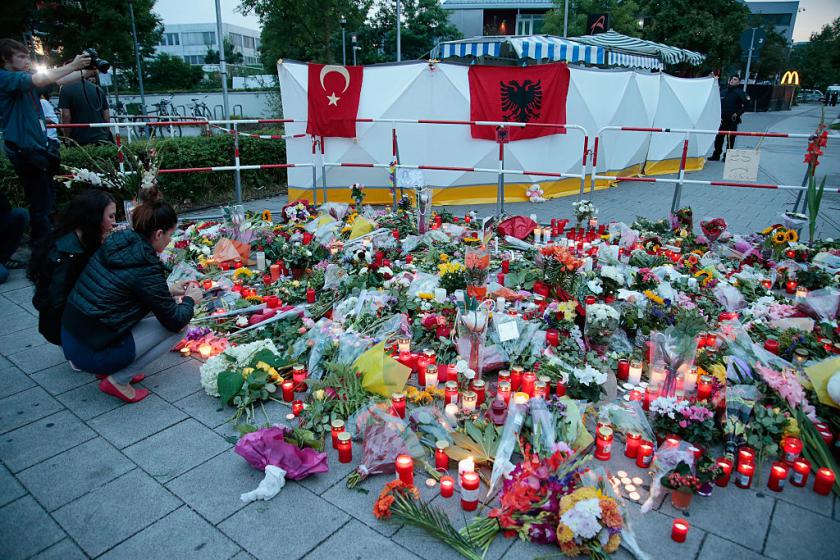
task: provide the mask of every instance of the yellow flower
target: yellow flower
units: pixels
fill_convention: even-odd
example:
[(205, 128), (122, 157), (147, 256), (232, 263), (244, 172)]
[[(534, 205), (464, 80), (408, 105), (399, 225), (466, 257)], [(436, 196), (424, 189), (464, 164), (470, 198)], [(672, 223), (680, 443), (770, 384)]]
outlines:
[(446, 254), (441, 254), (440, 257), (439, 256), (441, 262), (445, 263), (449, 262), (450, 257)]
[(246, 267), (242, 267), (235, 270), (233, 275), (234, 279), (240, 280), (244, 278), (249, 279), (254, 276), (254, 272)]
[(325, 394), (324, 390), (320, 389), (315, 391), (314, 390), (313, 396), (316, 400), (320, 401), (324, 399), (325, 395)]
[(695, 277), (701, 282), (701, 285), (705, 286), (711, 281), (712, 277), (712, 273), (706, 269), (702, 269), (695, 273)]
[(786, 233), (786, 240), (789, 242), (793, 243), (798, 241), (799, 237), (798, 238), (798, 233), (794, 230), (793, 229), (789, 229)]
[(664, 299), (648, 289), (643, 292), (646, 297), (651, 301), (659, 305), (664, 304)]
[(269, 209), (264, 209), (261, 215), (262, 221), (267, 222), (272, 222), (272, 215)]
[(417, 294), (418, 298), (425, 300), (430, 300), (434, 299), (434, 294), (426, 292), (420, 292)]
[(250, 296), (246, 298), (247, 301), (255, 304), (262, 303), (263, 299), (261, 296), (255, 295), (254, 296)]
[(247, 378), (254, 370), (254, 368), (248, 367), (242, 369), (242, 376), (243, 378)]
[(771, 225), (764, 229), (759, 232), (762, 235), (767, 235), (771, 233), (775, 227), (775, 225)]
[(481, 240), (479, 238), (471, 237), (465, 237), (462, 241), (467, 244), (476, 244), (480, 243)]
[(791, 436), (797, 437), (800, 433), (800, 429), (797, 421), (795, 417), (792, 416), (787, 418), (787, 421), (782, 435), (786, 437)]
[(725, 366), (719, 363), (717, 363), (710, 366), (708, 372), (717, 379), (720, 383), (725, 385), (726, 381), (726, 370)]
[(781, 229), (776, 231), (773, 235), (773, 243), (777, 245), (781, 245), (787, 241), (787, 235), (785, 230)]
[(456, 262), (450, 262), (446, 263), (440, 264), (438, 266), (439, 276), (443, 276), (447, 274), (455, 274), (464, 270), (464, 266), (460, 263)]

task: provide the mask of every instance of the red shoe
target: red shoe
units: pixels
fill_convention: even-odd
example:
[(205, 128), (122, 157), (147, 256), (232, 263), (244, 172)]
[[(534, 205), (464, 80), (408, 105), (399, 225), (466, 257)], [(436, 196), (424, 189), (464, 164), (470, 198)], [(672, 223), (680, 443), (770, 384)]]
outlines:
[(135, 403), (140, 401), (149, 395), (149, 391), (146, 389), (135, 389), (135, 394), (134, 398), (129, 398), (120, 391), (106, 378), (99, 382), (99, 389), (103, 392), (129, 403)]
[[(145, 374), (141, 373), (132, 377), (130, 381), (131, 384), (135, 384), (140, 382), (144, 380), (145, 378)], [(101, 380), (106, 378), (109, 376), (106, 374), (96, 374), (96, 378)]]

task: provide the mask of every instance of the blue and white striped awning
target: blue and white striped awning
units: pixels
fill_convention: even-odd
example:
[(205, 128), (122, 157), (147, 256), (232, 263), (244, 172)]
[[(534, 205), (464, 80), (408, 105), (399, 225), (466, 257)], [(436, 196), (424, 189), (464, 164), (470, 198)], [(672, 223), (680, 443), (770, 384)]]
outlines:
[(628, 36), (610, 30), (605, 33), (575, 37), (574, 40), (579, 43), (597, 46), (626, 53), (644, 56), (654, 56), (666, 63), (673, 64), (684, 62), (694, 65), (700, 65), (706, 57), (702, 54), (689, 50)]
[(617, 52), (608, 52), (609, 65), (614, 66), (621, 66), (633, 68), (654, 69), (654, 68), (661, 69), (665, 66), (658, 58)]
[(481, 42), (459, 41), (447, 42), (441, 44), (441, 58), (479, 56), (489, 56), (498, 57), (500, 53), (502, 44), (501, 42)]
[(605, 52), (603, 48), (596, 46), (584, 45), (551, 36), (524, 36), (509, 38), (509, 41), (519, 58), (529, 58), (537, 60), (564, 61), (573, 63), (604, 64), (605, 60)]

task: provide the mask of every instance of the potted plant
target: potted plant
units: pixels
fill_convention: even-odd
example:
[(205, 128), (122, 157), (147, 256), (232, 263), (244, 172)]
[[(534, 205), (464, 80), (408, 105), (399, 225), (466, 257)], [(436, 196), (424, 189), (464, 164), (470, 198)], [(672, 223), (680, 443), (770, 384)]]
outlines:
[(681, 461), (677, 466), (666, 474), (662, 479), (662, 485), (671, 490), (671, 501), (674, 508), (684, 511), (688, 510), (693, 496), (700, 486), (700, 481), (697, 476), (693, 474), (689, 465)]
[(696, 464), (696, 475), (700, 483), (697, 494), (703, 496), (710, 496), (714, 487), (714, 481), (723, 474), (723, 470), (714, 459), (704, 452), (701, 455)]

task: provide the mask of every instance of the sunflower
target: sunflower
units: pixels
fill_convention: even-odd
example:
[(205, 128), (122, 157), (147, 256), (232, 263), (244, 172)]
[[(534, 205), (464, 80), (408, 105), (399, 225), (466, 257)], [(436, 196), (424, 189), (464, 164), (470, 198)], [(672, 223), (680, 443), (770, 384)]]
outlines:
[(797, 231), (796, 231), (792, 229), (788, 229), (786, 233), (786, 240), (789, 242), (793, 243), (797, 242), (799, 238), (798, 235)]
[(779, 245), (784, 244), (787, 240), (787, 235), (785, 230), (781, 229), (776, 231), (773, 235), (772, 239), (774, 244)]
[(261, 218), (263, 222), (267, 222), (270, 223), (273, 221), (271, 211), (267, 209), (264, 209), (261, 214)]
[(711, 281), (712, 277), (712, 273), (706, 269), (702, 269), (695, 273), (695, 277), (700, 281), (701, 285), (705, 286)]
[(249, 279), (254, 276), (254, 272), (246, 267), (240, 267), (234, 271), (233, 276), (235, 280), (240, 280), (244, 278)]

